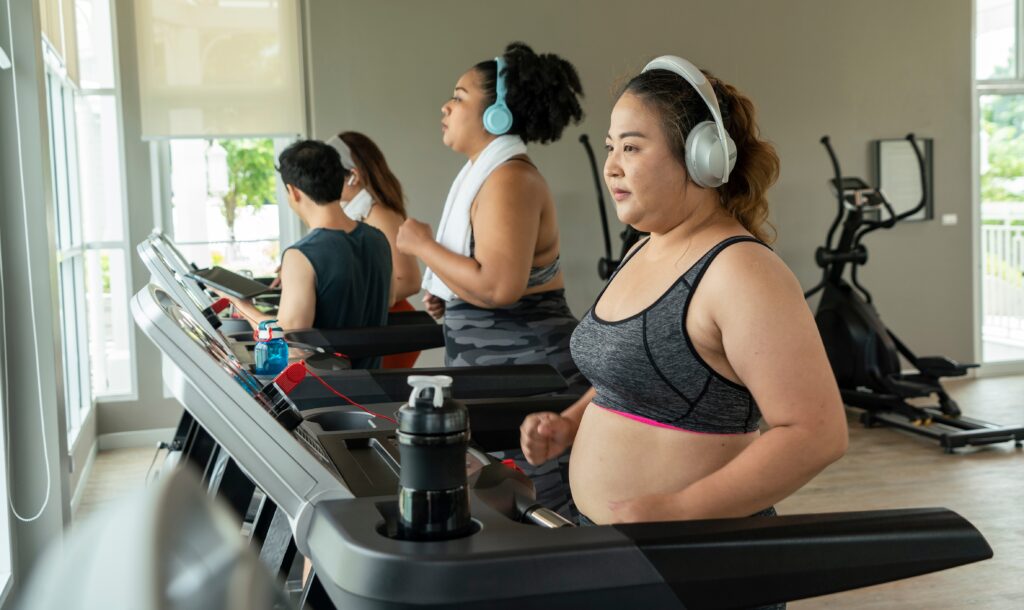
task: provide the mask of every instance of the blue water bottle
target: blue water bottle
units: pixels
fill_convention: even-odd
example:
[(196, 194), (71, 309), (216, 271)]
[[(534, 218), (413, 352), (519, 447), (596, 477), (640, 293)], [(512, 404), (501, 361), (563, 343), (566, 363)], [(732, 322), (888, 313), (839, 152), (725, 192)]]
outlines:
[(276, 375), (285, 369), (288, 364), (288, 344), (283, 338), (283, 330), (278, 327), (271, 326), (278, 320), (266, 320), (259, 323), (254, 350), (255, 363), (253, 372), (257, 375)]

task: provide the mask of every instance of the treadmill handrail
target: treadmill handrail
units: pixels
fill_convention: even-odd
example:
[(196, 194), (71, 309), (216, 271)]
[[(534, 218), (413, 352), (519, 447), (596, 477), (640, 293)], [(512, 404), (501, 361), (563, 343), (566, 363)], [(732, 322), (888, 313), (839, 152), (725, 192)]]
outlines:
[[(965, 518), (945, 508), (913, 509), (551, 529), (510, 522), (496, 523), (473, 535), (451, 541), (413, 544), (387, 538), (376, 532), (383, 497), (323, 502), (317, 507), (310, 548), (319, 575), (332, 586), (367, 601), (448, 606), (514, 597), (525, 607), (537, 607), (540, 599), (588, 592), (613, 598), (636, 594), (643, 587), (664, 587), (687, 608), (720, 608), (753, 607), (833, 593), (928, 573), (990, 558), (993, 553), (984, 538)], [(504, 592), (495, 592), (495, 574), (526, 573), (531, 577), (515, 579)], [(658, 542), (660, 534), (675, 531), (668, 541)], [(621, 607), (621, 601), (593, 607)], [(358, 560), (361, 569), (351, 570)]]
[(431, 324), (402, 324), (383, 326), (336, 329), (293, 329), (285, 332), (285, 340), (292, 343), (317, 347), (330, 352), (340, 352), (350, 357), (369, 357), (425, 350), (444, 346), (443, 327), (432, 320)]

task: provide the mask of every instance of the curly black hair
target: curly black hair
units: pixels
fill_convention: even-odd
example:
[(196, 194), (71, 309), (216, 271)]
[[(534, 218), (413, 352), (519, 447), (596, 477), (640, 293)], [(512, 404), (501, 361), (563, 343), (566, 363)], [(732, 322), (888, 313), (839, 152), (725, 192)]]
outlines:
[(294, 186), (304, 193), (318, 205), (325, 205), (339, 200), (342, 192), (344, 175), (339, 153), (331, 146), (316, 140), (303, 140), (291, 144), (280, 154), (277, 168), (284, 184)]
[[(507, 89), (506, 102), (513, 115), (513, 123), (509, 133), (520, 136), (525, 142), (539, 142), (543, 144), (559, 140), (564, 129), (570, 122), (579, 123), (584, 115), (579, 98), (584, 95), (577, 71), (571, 63), (555, 54), (536, 54), (526, 43), (514, 42), (508, 45), (503, 55), (507, 65), (504, 74)], [(482, 77), (482, 87), (486, 94), (486, 106), (493, 104), (496, 98), (496, 63), (493, 59), (478, 63), (474, 68)]]

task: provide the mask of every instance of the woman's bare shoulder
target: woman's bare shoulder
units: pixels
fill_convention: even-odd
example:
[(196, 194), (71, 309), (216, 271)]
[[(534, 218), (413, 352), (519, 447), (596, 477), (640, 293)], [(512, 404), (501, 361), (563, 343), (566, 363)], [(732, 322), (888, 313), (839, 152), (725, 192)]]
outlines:
[(388, 234), (397, 230), (404, 220), (398, 212), (378, 202), (372, 207), (370, 212), (366, 218), (366, 222), (372, 226), (381, 230)]
[(759, 242), (748, 241), (732, 244), (721, 251), (706, 271), (702, 283), (708, 285), (715, 292), (723, 292), (736, 298), (767, 298), (798, 295), (802, 298), (802, 291), (795, 275), (774, 250)]
[(531, 163), (518, 160), (510, 160), (495, 169), (480, 188), (479, 198), (490, 200), (499, 200), (520, 202), (537, 200), (548, 194), (549, 190), (546, 182), (538, 169)]

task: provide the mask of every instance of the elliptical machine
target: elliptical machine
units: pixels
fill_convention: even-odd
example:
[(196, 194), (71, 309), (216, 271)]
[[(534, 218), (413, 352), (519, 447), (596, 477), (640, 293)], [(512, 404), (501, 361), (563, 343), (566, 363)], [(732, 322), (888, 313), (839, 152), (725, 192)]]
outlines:
[[(881, 320), (872, 302), (872, 296), (857, 280), (857, 269), (868, 261), (867, 250), (861, 242), (866, 235), (880, 229), (888, 229), (918, 212), (926, 205), (928, 184), (923, 156), (912, 133), (906, 137), (917, 158), (921, 179), (921, 200), (913, 209), (897, 214), (881, 192), (859, 178), (844, 176), (827, 135), (821, 139), (829, 155), (835, 174), (829, 183), (837, 199), (838, 207), (824, 245), (816, 250), (815, 261), (823, 270), (822, 280), (804, 295), (807, 299), (822, 290), (815, 318), (845, 404), (864, 410), (859, 420), (866, 426), (887, 425), (936, 439), (948, 454), (959, 447), (1012, 441), (1019, 448), (1024, 437), (1024, 426), (1004, 427), (962, 416), (960, 408), (941, 386), (941, 378), (962, 376), (979, 365), (960, 363), (942, 356), (918, 357)], [(907, 400), (932, 396), (937, 396), (938, 404), (924, 407), (910, 404)], [(900, 355), (917, 371), (902, 373)], [(841, 223), (842, 227), (837, 245), (833, 247), (834, 237)], [(842, 279), (847, 265), (850, 269), (850, 283)]]

